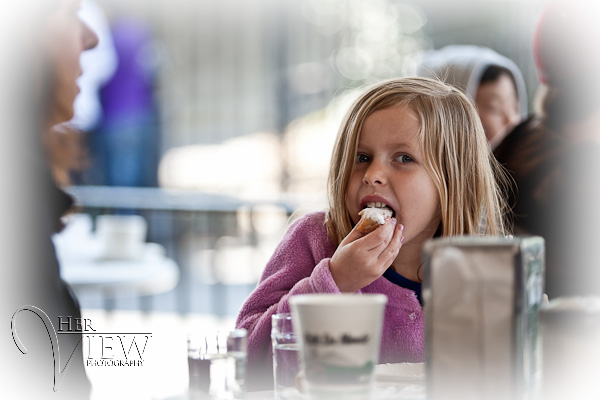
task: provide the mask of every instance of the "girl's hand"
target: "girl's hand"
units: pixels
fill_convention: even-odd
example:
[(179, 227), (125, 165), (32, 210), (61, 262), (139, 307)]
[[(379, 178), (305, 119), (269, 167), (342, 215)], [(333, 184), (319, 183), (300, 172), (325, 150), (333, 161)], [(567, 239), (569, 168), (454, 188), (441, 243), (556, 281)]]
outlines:
[(341, 242), (330, 261), (330, 271), (340, 291), (345, 292), (354, 292), (368, 285), (380, 277), (394, 261), (398, 254), (403, 242), (403, 225), (397, 225), (396, 219), (392, 218), (374, 231), (366, 235), (362, 234), (354, 228)]

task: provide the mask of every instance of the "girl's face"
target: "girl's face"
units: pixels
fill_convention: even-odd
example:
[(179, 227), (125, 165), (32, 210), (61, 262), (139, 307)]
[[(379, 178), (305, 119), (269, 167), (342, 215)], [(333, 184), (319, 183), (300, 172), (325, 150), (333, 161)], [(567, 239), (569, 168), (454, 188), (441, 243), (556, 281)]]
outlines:
[(519, 114), (519, 105), (517, 95), (512, 78), (502, 73), (497, 80), (491, 82), (487, 82), (479, 86), (476, 96), (476, 103), (484, 130), (487, 138), (493, 148), (518, 124), (521, 118)]
[(371, 202), (381, 202), (390, 207), (399, 223), (404, 224), (404, 246), (411, 243), (420, 245), (433, 236), (441, 221), (440, 206), (438, 191), (424, 166), (418, 140), (420, 124), (415, 113), (405, 106), (398, 105), (372, 112), (365, 120), (360, 135), (354, 171), (351, 176), (346, 195), (346, 203), (354, 224), (360, 220), (358, 213)]
[(52, 113), (50, 124), (53, 125), (70, 120), (73, 115), (73, 104), (79, 90), (76, 80), (82, 73), (79, 60), (81, 53), (96, 46), (98, 42), (97, 36), (79, 19), (78, 12), (81, 0), (61, 0), (58, 7), (53, 11), (48, 20), (45, 39), (52, 68), (54, 83), (54, 93)]

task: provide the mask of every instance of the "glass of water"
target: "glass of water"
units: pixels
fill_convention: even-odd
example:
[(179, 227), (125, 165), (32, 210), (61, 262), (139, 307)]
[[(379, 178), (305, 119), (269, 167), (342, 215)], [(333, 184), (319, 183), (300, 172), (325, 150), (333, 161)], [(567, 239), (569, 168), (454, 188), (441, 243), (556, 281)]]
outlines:
[(188, 335), (188, 342), (189, 393), (192, 398), (196, 397), (203, 398), (207, 397), (217, 399), (238, 399), (242, 397), (244, 390), (245, 373), (247, 350), (247, 333), (245, 329), (234, 329), (217, 331), (192, 333)]
[(290, 394), (296, 390), (296, 380), (300, 370), (299, 347), (292, 323), (292, 318), (290, 313), (281, 313), (272, 315), (272, 328), (271, 333), (273, 352), (274, 395), (276, 400), (280, 400), (289, 397), (285, 394)]

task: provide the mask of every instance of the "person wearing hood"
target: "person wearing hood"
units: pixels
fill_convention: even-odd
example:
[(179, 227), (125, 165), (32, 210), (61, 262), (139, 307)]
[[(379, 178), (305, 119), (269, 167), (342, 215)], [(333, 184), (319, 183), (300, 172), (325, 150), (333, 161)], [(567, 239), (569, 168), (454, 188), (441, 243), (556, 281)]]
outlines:
[(510, 131), (527, 117), (527, 96), (525, 83), (521, 72), (513, 61), (489, 48), (469, 45), (451, 45), (438, 50), (430, 51), (423, 54), (417, 70), (417, 75), (440, 79), (461, 89), (470, 97), (477, 107), (490, 147), (495, 148)]

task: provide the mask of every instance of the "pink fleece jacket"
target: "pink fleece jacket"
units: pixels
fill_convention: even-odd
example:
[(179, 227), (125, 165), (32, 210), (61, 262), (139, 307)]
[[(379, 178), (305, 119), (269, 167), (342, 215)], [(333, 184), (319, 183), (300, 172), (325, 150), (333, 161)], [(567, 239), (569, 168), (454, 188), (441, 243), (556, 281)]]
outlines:
[[(325, 213), (320, 212), (307, 215), (295, 221), (288, 230), (269, 261), (256, 288), (243, 305), (237, 319), (236, 327), (248, 329), (248, 359), (246, 381), (248, 390), (273, 389), (272, 364), (272, 354), (270, 334), (271, 326), (271, 316), (276, 313), (290, 312), (289, 298), (294, 295), (312, 293), (341, 293), (329, 270), (329, 261), (336, 249), (327, 232), (324, 222)], [(380, 362), (421, 362), (424, 358), (424, 317), (423, 310), (414, 292), (390, 282), (383, 276), (356, 293), (379, 293), (387, 295), (388, 301), (385, 311), (380, 354)]]

